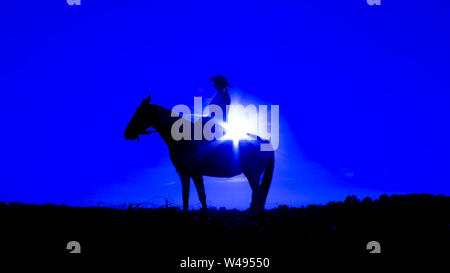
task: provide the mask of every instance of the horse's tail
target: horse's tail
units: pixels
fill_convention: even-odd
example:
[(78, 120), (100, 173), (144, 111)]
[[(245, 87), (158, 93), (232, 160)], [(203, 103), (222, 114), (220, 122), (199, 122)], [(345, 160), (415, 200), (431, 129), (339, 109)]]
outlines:
[(269, 161), (265, 169), (261, 184), (261, 187), (263, 191), (264, 195), (264, 203), (265, 203), (271, 183), (273, 174), (274, 166), (274, 153), (272, 150)]

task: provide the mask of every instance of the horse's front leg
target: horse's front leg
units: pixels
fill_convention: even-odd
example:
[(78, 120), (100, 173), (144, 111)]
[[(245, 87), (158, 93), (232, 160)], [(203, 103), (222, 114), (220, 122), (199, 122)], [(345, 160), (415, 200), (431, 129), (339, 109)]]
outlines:
[(183, 207), (183, 211), (186, 212), (188, 211), (189, 195), (190, 181), (190, 177), (182, 174), (179, 174), (182, 185), (182, 191)]
[(203, 176), (199, 175), (200, 176), (194, 176), (192, 177), (198, 193), (199, 199), (202, 205), (202, 209), (207, 211), (206, 196), (204, 187)]

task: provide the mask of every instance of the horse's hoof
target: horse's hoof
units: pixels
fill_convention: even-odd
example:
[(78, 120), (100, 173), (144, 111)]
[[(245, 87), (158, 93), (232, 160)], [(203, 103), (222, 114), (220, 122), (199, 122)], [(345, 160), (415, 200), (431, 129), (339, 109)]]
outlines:
[(250, 214), (253, 216), (259, 216), (263, 214), (264, 210), (264, 206), (260, 206), (254, 205), (256, 206), (251, 206), (249, 210)]

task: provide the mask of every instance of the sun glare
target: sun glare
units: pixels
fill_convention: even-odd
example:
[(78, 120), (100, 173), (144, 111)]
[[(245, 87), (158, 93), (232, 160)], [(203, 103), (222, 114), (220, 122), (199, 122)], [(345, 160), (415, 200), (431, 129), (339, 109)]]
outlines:
[(226, 123), (222, 123), (222, 125), (225, 129), (225, 134), (221, 140), (232, 140), (236, 146), (240, 140), (250, 139), (248, 133), (252, 134), (256, 134), (256, 126), (255, 122), (253, 122), (243, 114), (237, 111), (230, 111)]

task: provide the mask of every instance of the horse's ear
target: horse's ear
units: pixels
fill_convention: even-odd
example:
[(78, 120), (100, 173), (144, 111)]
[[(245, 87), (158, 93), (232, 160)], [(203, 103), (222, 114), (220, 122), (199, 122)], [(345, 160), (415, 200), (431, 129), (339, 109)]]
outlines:
[(147, 99), (146, 102), (147, 103), (149, 103), (151, 99), (151, 94), (150, 94)]

